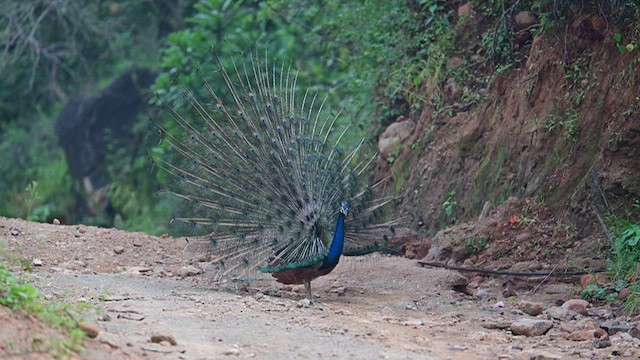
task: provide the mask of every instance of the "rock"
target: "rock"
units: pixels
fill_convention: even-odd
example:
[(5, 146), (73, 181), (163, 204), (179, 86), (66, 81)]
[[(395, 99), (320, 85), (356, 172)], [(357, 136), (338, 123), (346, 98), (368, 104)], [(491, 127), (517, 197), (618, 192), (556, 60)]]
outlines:
[(149, 340), (153, 343), (157, 343), (166, 342), (173, 346), (177, 346), (177, 342), (173, 336), (172, 335), (164, 334), (152, 334)]
[(611, 340), (607, 339), (602, 339), (604, 340), (598, 340), (595, 342), (595, 346), (598, 348), (604, 348), (612, 346), (612, 344)]
[(38, 258), (34, 258), (32, 261), (32, 265), (35, 266), (42, 266), (43, 264), (42, 260)]
[(542, 353), (534, 353), (536, 354), (531, 354), (529, 355), (528, 360), (559, 360), (562, 358), (560, 357), (552, 354)]
[(562, 304), (562, 308), (572, 311), (579, 314), (583, 316), (587, 316), (589, 315), (587, 309), (588, 305), (589, 307), (589, 302), (585, 300), (579, 299), (571, 299), (566, 301), (566, 302)]
[(187, 272), (187, 276), (194, 276), (199, 274), (202, 273), (202, 270), (192, 265), (188, 265), (186, 268)]
[(134, 267), (127, 268), (126, 273), (130, 275), (139, 275), (144, 273), (148, 273), (153, 271), (153, 269), (149, 267), (137, 266), (132, 266)]
[(113, 249), (114, 253), (117, 254), (122, 254), (124, 251), (124, 247), (122, 246), (115, 246)]
[(297, 302), (296, 305), (297, 308), (306, 308), (310, 307), (310, 306), (312, 302), (307, 298), (306, 298)]
[(627, 288), (622, 288), (619, 292), (617, 299), (623, 302), (626, 300), (631, 293), (631, 292), (632, 291)]
[(451, 56), (447, 61), (446, 66), (447, 70), (453, 70), (459, 67), (464, 63), (464, 59), (460, 56)]
[(514, 18), (516, 28), (521, 29), (529, 28), (530, 27), (539, 23), (537, 16), (532, 12), (528, 11), (521, 11), (516, 14)]
[(605, 329), (609, 335), (613, 335), (617, 333), (630, 333), (632, 327), (627, 325), (614, 325), (616, 326), (612, 326)]
[(239, 356), (241, 353), (240, 349), (235, 348), (233, 349), (229, 349), (224, 351), (222, 354), (226, 356)]
[(100, 330), (97, 326), (89, 323), (84, 322), (80, 322), (79, 324), (78, 322), (78, 327), (90, 338), (96, 338), (99, 334)]
[(589, 23), (590, 27), (594, 33), (600, 37), (604, 37), (605, 33), (607, 29), (607, 22), (603, 17), (597, 16), (591, 16), (589, 20)]
[(334, 293), (338, 295), (339, 296), (344, 296), (344, 295), (346, 291), (346, 287), (338, 287), (330, 290), (330, 293)]
[(521, 233), (520, 233), (515, 236), (515, 239), (517, 243), (524, 242), (530, 240), (533, 236), (530, 232), (526, 231)]
[(640, 327), (636, 326), (633, 326), (630, 330), (629, 328), (628, 334), (632, 337), (636, 339), (640, 339)]
[(536, 316), (542, 313), (543, 310), (541, 305), (540, 304), (527, 301), (521, 301), (517, 303), (517, 307), (521, 310), (526, 314), (532, 316)]
[(343, 309), (339, 309), (335, 311), (336, 316), (337, 315), (351, 316), (354, 314), (351, 311)]
[(537, 336), (544, 335), (547, 331), (553, 327), (553, 322), (548, 320), (543, 320), (527, 318), (523, 318), (511, 323), (510, 328), (514, 335)]
[(553, 306), (548, 308), (545, 312), (546, 315), (550, 318), (560, 320), (566, 320), (572, 318), (574, 314), (569, 311), (568, 309), (556, 306)]
[(184, 277), (188, 276), (188, 272), (186, 266), (185, 268), (184, 266), (177, 269), (176, 268), (175, 274), (180, 277)]
[(471, 11), (471, 6), (469, 2), (466, 3), (458, 7), (457, 12), (458, 17), (464, 17), (469, 15)]
[[(598, 330), (580, 330), (573, 332), (566, 335), (566, 339), (573, 341), (587, 341), (592, 340), (599, 339), (601, 334)], [(601, 329), (603, 333), (605, 331)], [(606, 335), (606, 331), (604, 334)]]
[(59, 219), (55, 218), (54, 218), (52, 222), (52, 224), (56, 225), (60, 225), (61, 223)]
[(386, 160), (390, 159), (391, 156), (399, 154), (402, 144), (414, 132), (415, 124), (412, 120), (407, 120), (403, 117), (399, 117), (398, 121), (388, 126), (387, 128), (380, 137), (378, 145), (378, 149), (381, 156)]
[(595, 275), (593, 274), (586, 274), (580, 277), (580, 283), (583, 289), (592, 284), (597, 285), (603, 284), (607, 282), (606, 275), (603, 273), (596, 273)]

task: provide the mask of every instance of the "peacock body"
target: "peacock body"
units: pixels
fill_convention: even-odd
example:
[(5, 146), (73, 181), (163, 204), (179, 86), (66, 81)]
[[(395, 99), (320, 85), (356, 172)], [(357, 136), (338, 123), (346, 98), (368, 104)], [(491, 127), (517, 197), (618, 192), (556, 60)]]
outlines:
[(212, 263), (224, 274), (242, 274), (253, 271), (271, 273), (276, 280), (285, 284), (304, 284), (311, 300), (311, 280), (331, 272), (342, 256), (358, 256), (382, 250), (386, 245), (394, 221), (382, 221), (383, 209), (392, 199), (375, 196), (374, 189), (379, 183), (368, 187), (364, 174), (375, 157), (362, 155), (363, 140), (350, 151), (341, 151), (341, 143), (350, 126), (338, 131), (337, 121), (341, 114), (325, 111), (326, 98), (321, 98), (309, 90), (299, 94), (297, 90), (297, 73), (288, 66), (269, 65), (267, 61), (254, 60), (249, 64), (234, 64), (231, 70), (221, 69), (220, 73), (226, 85), (225, 94), (219, 94), (204, 80), (204, 86), (211, 100), (203, 103), (189, 92), (184, 92), (196, 115), (188, 116), (171, 108), (167, 111), (179, 126), (178, 136), (163, 130), (163, 137), (175, 151), (179, 160), (159, 160), (160, 166), (177, 178), (179, 182), (171, 192), (184, 203), (182, 213), (175, 214), (173, 220), (186, 224), (195, 232), (192, 242), (207, 242), (213, 257)]

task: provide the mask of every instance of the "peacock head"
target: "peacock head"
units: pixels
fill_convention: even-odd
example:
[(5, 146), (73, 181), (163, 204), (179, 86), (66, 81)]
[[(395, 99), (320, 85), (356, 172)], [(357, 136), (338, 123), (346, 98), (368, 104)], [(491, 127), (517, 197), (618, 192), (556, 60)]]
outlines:
[(340, 208), (340, 213), (344, 215), (345, 216), (347, 216), (348, 210), (348, 203), (346, 202), (342, 202)]

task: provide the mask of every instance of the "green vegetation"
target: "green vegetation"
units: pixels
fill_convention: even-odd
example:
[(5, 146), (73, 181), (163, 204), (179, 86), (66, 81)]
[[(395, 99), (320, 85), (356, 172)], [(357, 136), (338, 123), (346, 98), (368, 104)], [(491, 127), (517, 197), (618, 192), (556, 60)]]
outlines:
[[(636, 315), (640, 314), (640, 223), (630, 221), (622, 217), (614, 215), (610, 215), (606, 217), (607, 226), (611, 231), (614, 240), (613, 249), (613, 254), (609, 260), (607, 272), (607, 277), (614, 283), (610, 284), (591, 284), (582, 292), (582, 296), (591, 300), (598, 300), (610, 302), (618, 301), (620, 293), (625, 292), (624, 305), (625, 311), (631, 315)], [(633, 206), (637, 209), (640, 209), (640, 203), (637, 199)]]
[[(86, 311), (86, 306), (79, 305), (73, 306), (66, 304), (53, 303), (45, 302), (39, 292), (30, 285), (23, 282), (11, 274), (4, 264), (0, 263), (0, 306), (4, 306), (14, 310), (18, 310), (37, 317), (57, 329), (63, 330), (67, 336), (62, 340), (57, 340), (49, 339), (52, 348), (48, 350), (49, 354), (58, 357), (68, 357), (74, 352), (81, 351), (83, 342), (85, 338), (85, 334), (78, 326), (77, 318), (82, 316)], [(38, 351), (34, 346), (33, 350)]]

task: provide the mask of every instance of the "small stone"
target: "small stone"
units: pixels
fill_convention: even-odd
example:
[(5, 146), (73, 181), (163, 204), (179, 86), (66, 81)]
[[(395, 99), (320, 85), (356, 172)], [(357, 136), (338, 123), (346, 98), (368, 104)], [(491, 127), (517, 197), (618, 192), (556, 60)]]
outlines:
[(545, 312), (546, 315), (550, 318), (560, 320), (565, 320), (569, 319), (573, 316), (572, 315), (569, 311), (569, 310), (562, 307), (554, 306), (548, 308)]
[(336, 316), (337, 315), (351, 316), (354, 314), (351, 311), (343, 309), (339, 309), (335, 311)]
[(424, 321), (417, 319), (413, 319), (411, 320), (407, 320), (403, 322), (402, 323), (403, 326), (414, 326), (412, 327), (418, 326), (422, 326), (424, 325)]
[(346, 291), (346, 287), (340, 287), (336, 288), (330, 290), (332, 291), (329, 292), (337, 294), (339, 296), (344, 296), (344, 295)]
[(100, 342), (108, 346), (113, 349), (118, 349), (119, 347), (118, 345), (108, 340), (104, 339), (103, 338)]
[(109, 314), (105, 314), (103, 315), (102, 315), (98, 317), (98, 321), (102, 321), (106, 322), (111, 320), (111, 316)]
[(521, 301), (517, 303), (517, 307), (521, 310), (526, 314), (532, 316), (536, 316), (542, 313), (543, 310), (541, 305), (539, 304), (527, 301)]
[(538, 24), (538, 19), (536, 15), (532, 12), (528, 11), (521, 11), (516, 14), (514, 18), (516, 26), (519, 29), (523, 29), (528, 28), (534, 25)]
[(20, 233), (21, 232), (17, 229), (13, 228), (10, 230), (10, 234), (13, 236), (18, 236)]
[(239, 356), (241, 353), (240, 349), (227, 349), (229, 350), (225, 350), (222, 354), (226, 356)]
[(78, 322), (78, 327), (90, 338), (96, 338), (99, 334), (100, 330), (97, 326), (89, 323), (84, 322), (80, 322), (79, 324)]
[(471, 10), (471, 6), (469, 2), (466, 3), (458, 7), (457, 12), (458, 17), (462, 17), (467, 16), (470, 14)]
[(61, 223), (59, 219), (55, 218), (54, 218), (52, 222), (52, 224), (56, 225), (60, 225)]
[(37, 258), (34, 258), (32, 261), (32, 265), (35, 266), (42, 266), (43, 264), (42, 260)]
[(617, 325), (609, 327), (606, 329), (609, 335), (613, 335), (617, 333), (621, 333), (630, 332), (630, 331), (632, 328), (633, 327), (622, 325)]
[(186, 268), (187, 272), (187, 276), (194, 276), (199, 274), (202, 273), (202, 270), (192, 265), (188, 265)]
[(114, 253), (117, 254), (122, 254), (124, 251), (124, 247), (122, 246), (115, 246), (113, 249)]
[(458, 345), (453, 345), (455, 346), (450, 346), (448, 349), (452, 351), (464, 351), (468, 348), (467, 347)]
[(607, 339), (602, 339), (604, 340), (598, 340), (595, 342), (595, 346), (598, 348), (604, 348), (612, 346), (612, 344), (611, 340)]
[(632, 337), (636, 339), (640, 339), (640, 328), (637, 326), (633, 326), (630, 330), (629, 328), (628, 334)]
[(132, 266), (134, 267), (127, 268), (126, 273), (130, 275), (138, 275), (146, 273), (152, 272), (152, 268), (148, 267), (136, 266)]
[(311, 303), (311, 300), (308, 299), (308, 297), (297, 302), (296, 305), (297, 308), (306, 308), (310, 307)]
[(631, 295), (631, 290), (627, 289), (629, 288), (624, 288), (619, 291), (619, 293), (617, 299), (623, 302)]
[(570, 310), (583, 316), (588, 316), (587, 306), (588, 307), (589, 306), (589, 302), (585, 300), (581, 299), (571, 299), (562, 304), (562, 308), (569, 310)]
[(177, 346), (177, 342), (173, 336), (166, 334), (152, 334), (149, 340), (153, 343), (157, 343), (166, 342), (173, 346)]
[(529, 355), (528, 360), (559, 360), (562, 358), (561, 357), (551, 354), (542, 353), (538, 353)]
[(136, 247), (142, 247), (142, 242), (138, 240), (134, 240), (133, 242), (133, 246)]
[(177, 268), (175, 272), (177, 276), (182, 277), (186, 277), (188, 274), (187, 268), (183, 266), (184, 267)]
[(553, 322), (548, 320), (541, 320), (537, 319), (523, 318), (511, 323), (510, 328), (513, 334), (517, 335), (534, 336), (539, 336), (544, 334), (553, 327)]
[(516, 243), (517, 242), (519, 243), (524, 242), (530, 240), (533, 236), (530, 232), (526, 232), (526, 231), (515, 236)]
[(576, 341), (583, 341), (594, 340), (596, 337), (596, 330), (579, 330), (574, 332), (570, 333), (565, 336), (567, 340)]

